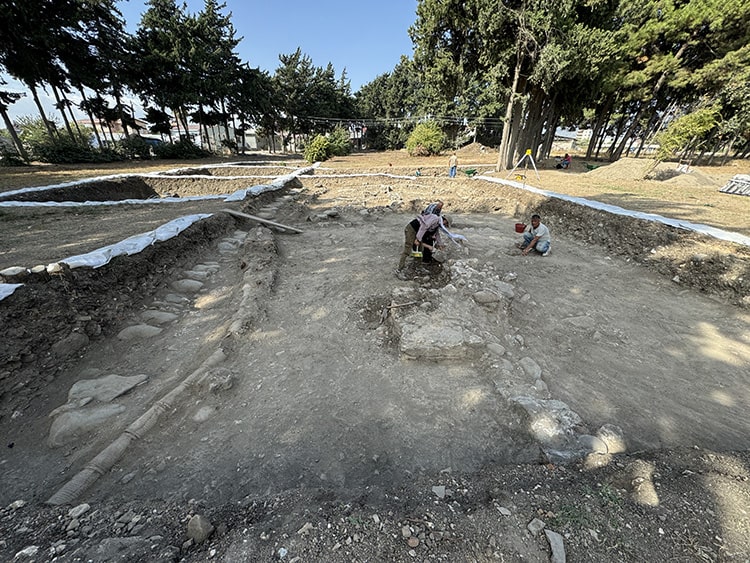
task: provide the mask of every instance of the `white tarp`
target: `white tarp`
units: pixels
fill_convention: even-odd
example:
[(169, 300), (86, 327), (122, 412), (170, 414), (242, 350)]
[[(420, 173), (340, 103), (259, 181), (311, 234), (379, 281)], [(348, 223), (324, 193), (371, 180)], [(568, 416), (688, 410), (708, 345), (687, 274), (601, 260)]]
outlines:
[(715, 238), (732, 242), (750, 247), (750, 237), (737, 233), (727, 231), (706, 225), (669, 218), (659, 215), (628, 210), (621, 207), (579, 197), (565, 195), (537, 188), (517, 182), (484, 176), (479, 176), (475, 178), (511, 186), (549, 197), (568, 201), (592, 208), (618, 215), (622, 215), (661, 223), (678, 228), (697, 232), (711, 236)]
[(86, 266), (97, 268), (106, 264), (116, 256), (136, 254), (156, 242), (167, 240), (177, 235), (197, 221), (211, 216), (211, 214), (195, 214), (175, 219), (151, 231), (130, 237), (119, 242), (96, 250), (89, 253), (75, 256), (64, 259), (59, 262), (66, 264), (71, 268)]
[(47, 201), (40, 202), (36, 201), (0, 201), (0, 207), (69, 207), (92, 206), (110, 206), (128, 204), (132, 205), (151, 204), (172, 203), (190, 201), (195, 201), (225, 199), (228, 195), (222, 195), (193, 196), (183, 197), (173, 197), (142, 199), (129, 199), (113, 201), (93, 201), (79, 202), (65, 201), (61, 202)]
[[(163, 225), (152, 231), (130, 237), (118, 243), (104, 247), (86, 254), (70, 257), (59, 261), (72, 268), (87, 266), (98, 268), (108, 263), (112, 258), (122, 255), (131, 255), (141, 251), (155, 242), (167, 240), (177, 235), (198, 220), (211, 216), (211, 214), (196, 214), (179, 218)], [(0, 201), (0, 207), (25, 206), (31, 207), (52, 206), (68, 207), (98, 205), (145, 204), (222, 199), (226, 201), (241, 201), (249, 194), (254, 196), (269, 191), (281, 189), (292, 178), (318, 168), (319, 162), (309, 166), (298, 169), (287, 175), (281, 176), (269, 184), (254, 186), (237, 190), (231, 194), (200, 196), (155, 198), (143, 200), (133, 199), (114, 201), (80, 202), (24, 202)], [(142, 174), (138, 175), (128, 174), (109, 175), (53, 185), (21, 189), (3, 193), (4, 196), (64, 188), (85, 184), (134, 176), (159, 178), (171, 177), (167, 175), (185, 169), (175, 169), (164, 173)], [(0, 284), (0, 301), (12, 294), (21, 284)], [(176, 178), (195, 178), (203, 180), (249, 178), (245, 176), (231, 177), (217, 177), (198, 175), (177, 175)], [(233, 162), (215, 167), (233, 166)], [(49, 264), (48, 269), (57, 265)]]
[[(158, 241), (164, 241), (174, 237), (196, 222), (212, 215), (210, 214), (195, 214), (178, 218), (158, 227), (157, 229), (133, 236), (111, 245), (103, 247), (92, 252), (67, 258), (47, 266), (48, 271), (55, 271), (61, 262), (72, 268), (87, 266), (97, 268), (107, 264), (116, 256), (136, 254), (151, 245)], [(0, 284), (0, 301), (12, 294), (14, 290), (24, 284)]]
[[(128, 204), (132, 205), (145, 204), (171, 203), (220, 199), (228, 202), (244, 200), (248, 194), (254, 196), (269, 191), (280, 189), (291, 179), (315, 169), (317, 165), (313, 165), (298, 169), (286, 175), (276, 177), (268, 176), (276, 179), (269, 184), (257, 185), (237, 190), (228, 195), (224, 194), (200, 196), (170, 197), (143, 199), (130, 199), (114, 201), (59, 202), (49, 201), (42, 202), (36, 201), (0, 201), (0, 207), (72, 207), (98, 205), (105, 206)], [(140, 175), (127, 174), (111, 175), (47, 186), (21, 189), (2, 193), (3, 196), (15, 195), (25, 193), (38, 192), (70, 187), (103, 181), (129, 177), (137, 177), (183, 179), (196, 179), (208, 181), (214, 180), (221, 181), (254, 178), (250, 176), (218, 176), (196, 175), (173, 175), (180, 169), (176, 169), (163, 173), (139, 174)], [(219, 165), (211, 168), (225, 167), (230, 165)], [(203, 167), (207, 169), (212, 167)]]
[(22, 286), (24, 284), (8, 284), (0, 283), (0, 301), (11, 295), (17, 288)]

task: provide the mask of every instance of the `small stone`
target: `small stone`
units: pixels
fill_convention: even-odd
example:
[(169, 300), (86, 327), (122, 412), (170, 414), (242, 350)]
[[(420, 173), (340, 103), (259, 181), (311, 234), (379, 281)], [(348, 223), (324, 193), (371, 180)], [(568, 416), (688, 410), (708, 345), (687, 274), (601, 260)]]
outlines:
[(29, 271), (25, 268), (21, 267), (11, 267), (0, 271), (0, 279), (6, 283), (21, 283), (27, 279), (29, 275)]
[(38, 554), (40, 547), (35, 545), (31, 545), (26, 547), (20, 551), (15, 554), (14, 560), (20, 560), (26, 558), (34, 558)]
[(496, 303), (500, 301), (500, 297), (496, 294), (490, 291), (485, 290), (481, 290), (473, 294), (473, 298), (477, 303), (482, 304), (487, 304)]
[(171, 287), (175, 290), (181, 293), (187, 293), (189, 294), (196, 293), (201, 290), (204, 284), (199, 281), (191, 279), (183, 279), (172, 282)]
[(68, 531), (74, 530), (78, 529), (80, 525), (80, 521), (76, 518), (73, 518), (68, 525), (66, 529)]
[(16, 510), (26, 505), (26, 501), (24, 500), (16, 500), (8, 506), (9, 509)]
[(527, 357), (522, 357), (519, 363), (524, 372), (535, 380), (541, 378), (542, 370), (540, 366), (531, 358)]
[(420, 541), (417, 537), (412, 537), (411, 536), (408, 540), (407, 542), (410, 548), (415, 548), (419, 545)]
[(445, 486), (439, 485), (441, 486), (433, 486), (432, 488), (432, 492), (435, 493), (438, 498), (442, 499), (444, 498), (446, 494), (446, 490)]
[(566, 559), (565, 549), (563, 539), (561, 535), (553, 531), (546, 529), (544, 530), (552, 551), (552, 555), (550, 559), (550, 563), (565, 563)]
[(90, 509), (90, 504), (83, 503), (73, 508), (68, 512), (68, 516), (72, 518), (76, 519), (85, 513)]
[(187, 534), (190, 539), (194, 540), (196, 544), (198, 544), (208, 539), (215, 529), (211, 522), (201, 515), (197, 514), (190, 519), (187, 528)]
[(410, 527), (408, 526), (402, 526), (401, 530), (402, 536), (402, 537), (407, 538), (411, 537), (412, 533)]
[(314, 528), (312, 524), (313, 523), (307, 522), (297, 532), (298, 535), (308, 535), (313, 528)]
[(492, 343), (492, 342), (487, 344), (488, 351), (497, 356), (504, 356), (506, 352), (506, 348), (497, 343)]
[(547, 525), (541, 520), (535, 517), (527, 526), (527, 528), (531, 533), (535, 535), (543, 530)]
[(117, 336), (118, 340), (131, 340), (140, 338), (144, 339), (153, 337), (161, 333), (163, 329), (145, 324), (140, 324), (134, 326), (128, 327), (119, 332)]

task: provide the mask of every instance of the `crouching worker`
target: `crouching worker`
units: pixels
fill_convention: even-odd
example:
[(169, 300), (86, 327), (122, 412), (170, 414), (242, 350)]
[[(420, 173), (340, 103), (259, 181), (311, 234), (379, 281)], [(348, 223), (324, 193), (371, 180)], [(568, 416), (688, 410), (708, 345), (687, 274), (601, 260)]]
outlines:
[(422, 251), (422, 262), (427, 263), (432, 262), (432, 252), (437, 248), (442, 248), (439, 231), (441, 225), (440, 216), (433, 213), (429, 213), (420, 215), (408, 223), (404, 230), (405, 237), (403, 250), (401, 255), (397, 274), (402, 272), (406, 264), (406, 260), (411, 254), (415, 247)]
[(548, 256), (550, 253), (550, 243), (551, 239), (549, 230), (541, 221), (539, 214), (534, 214), (531, 218), (531, 224), (526, 226), (523, 235), (523, 242), (518, 245), (522, 250), (522, 255), (527, 255), (532, 249), (542, 253), (542, 256)]

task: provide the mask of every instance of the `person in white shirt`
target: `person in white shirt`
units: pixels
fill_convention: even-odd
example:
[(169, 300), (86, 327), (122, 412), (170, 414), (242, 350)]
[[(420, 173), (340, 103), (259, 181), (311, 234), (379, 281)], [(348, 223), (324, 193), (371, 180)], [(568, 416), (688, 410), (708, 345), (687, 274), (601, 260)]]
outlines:
[(534, 214), (531, 218), (531, 224), (526, 226), (523, 235), (523, 241), (519, 246), (522, 250), (522, 255), (527, 255), (531, 250), (535, 250), (539, 252), (544, 256), (548, 256), (550, 252), (551, 241), (550, 232), (546, 225), (542, 224), (540, 215)]

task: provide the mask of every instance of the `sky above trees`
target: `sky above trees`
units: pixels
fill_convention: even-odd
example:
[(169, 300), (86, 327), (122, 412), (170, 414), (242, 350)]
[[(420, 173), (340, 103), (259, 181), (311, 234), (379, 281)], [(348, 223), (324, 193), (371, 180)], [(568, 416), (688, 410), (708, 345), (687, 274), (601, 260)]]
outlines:
[[(359, 88), (352, 84), (350, 65), (316, 59), (297, 39), (288, 20), (304, 25), (348, 46), (346, 25), (328, 22), (330, 3), (324, 3), (304, 21), (308, 12), (291, 10), (296, 4), (278, 4), (293, 11), (279, 18), (295, 49), (278, 51), (277, 62), (270, 71), (244, 51), (253, 42), (276, 45), (256, 31), (267, 23), (258, 10), (232, 12), (232, 7), (217, 0), (202, 0), (198, 12), (175, 0), (147, 0), (134, 28), (116, 12), (121, 0), (29, 0), (0, 0), (0, 6), (10, 17), (0, 19), (0, 68), (23, 83), (44, 118), (39, 94), (53, 92), (57, 116), (67, 123), (74, 107), (109, 122), (131, 121), (137, 108), (127, 98), (133, 95), (147, 111), (150, 131), (169, 135), (170, 118), (186, 131), (190, 122), (223, 127), (229, 143), (231, 127), (238, 125), (304, 138), (353, 120), (366, 125), (372, 146), (400, 148), (409, 129), (425, 118), (438, 122), (455, 144), (470, 137), (501, 150), (498, 166), (509, 166), (528, 149), (538, 158), (547, 155), (558, 126), (592, 128), (588, 157), (601, 153), (605, 139), (616, 139), (604, 151), (612, 161), (654, 142), (673, 147), (668, 154), (748, 154), (750, 143), (750, 3), (739, 0), (419, 0), (408, 33), (414, 51)], [(0, 89), (0, 113), (7, 124), (7, 107), (16, 105), (14, 93)], [(389, 42), (386, 37), (364, 42), (373, 53)], [(672, 127), (671, 140), (656, 137)], [(378, 27), (374, 18), (362, 26)]]
[[(407, 30), (415, 21), (417, 0), (382, 0), (378, 2), (352, 2), (348, 0), (327, 0), (321, 4), (302, 0), (227, 0), (225, 12), (232, 12), (232, 21), (241, 40), (235, 49), (242, 60), (272, 74), (280, 66), (279, 55), (294, 53), (298, 47), (311, 58), (315, 65), (325, 67), (330, 61), (338, 74), (345, 69), (353, 92), (383, 73), (389, 72), (397, 65), (402, 55), (410, 56), (413, 49)], [(147, 6), (146, 0), (117, 0), (116, 5), (123, 15), (127, 31), (134, 33)], [(24, 97), (8, 109), (12, 119), (37, 113), (33, 100)], [(186, 0), (187, 12), (195, 14), (204, 8), (204, 0)], [(40, 91), (44, 103), (51, 109), (56, 101)], [(24, 92), (24, 85), (12, 81), (11, 88)]]

